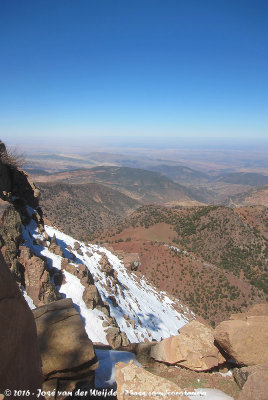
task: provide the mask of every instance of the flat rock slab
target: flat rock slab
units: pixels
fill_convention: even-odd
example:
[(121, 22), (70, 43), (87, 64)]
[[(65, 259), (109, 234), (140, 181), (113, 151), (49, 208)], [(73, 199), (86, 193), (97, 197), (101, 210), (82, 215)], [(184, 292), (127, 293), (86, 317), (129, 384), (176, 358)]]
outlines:
[[(74, 307), (71, 299), (63, 299), (56, 302), (51, 303), (33, 310), (36, 324), (39, 344), (43, 366), (42, 367), (44, 376), (59, 375), (58, 371), (64, 371), (69, 377), (79, 374), (79, 369), (95, 370), (98, 367), (92, 342), (87, 335), (81, 319)], [(69, 371), (75, 371), (72, 373)]]

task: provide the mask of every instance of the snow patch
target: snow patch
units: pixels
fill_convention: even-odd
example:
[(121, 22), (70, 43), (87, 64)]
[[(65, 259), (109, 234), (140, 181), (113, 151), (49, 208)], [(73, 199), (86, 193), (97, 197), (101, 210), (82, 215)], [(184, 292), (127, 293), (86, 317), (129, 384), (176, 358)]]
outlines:
[(64, 297), (68, 298), (72, 298), (74, 305), (76, 309), (79, 313), (84, 323), (87, 334), (90, 339), (94, 342), (101, 342), (104, 344), (108, 344), (104, 330), (102, 326), (103, 320), (100, 319), (100, 316), (104, 317), (104, 314), (96, 309), (92, 310), (87, 308), (82, 298), (85, 287), (81, 283), (79, 279), (70, 273), (64, 270), (64, 272), (66, 283), (61, 286), (60, 292)]
[(37, 307), (34, 304), (33, 300), (32, 299), (27, 293), (24, 287), (22, 287), (22, 293), (27, 303), (30, 308), (30, 309), (34, 309)]
[(139, 366), (141, 367), (141, 365), (136, 359), (135, 355), (131, 352), (108, 350), (102, 350), (94, 349), (99, 362), (99, 366), (95, 373), (95, 384), (96, 388), (115, 388), (116, 383), (115, 380), (115, 364), (119, 362), (129, 363), (132, 360)]

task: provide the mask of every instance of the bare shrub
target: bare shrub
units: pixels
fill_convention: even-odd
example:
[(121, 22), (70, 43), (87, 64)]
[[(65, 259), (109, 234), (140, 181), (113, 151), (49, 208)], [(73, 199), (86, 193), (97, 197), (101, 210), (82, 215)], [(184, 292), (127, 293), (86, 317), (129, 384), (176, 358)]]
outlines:
[[(19, 151), (17, 147), (6, 147), (3, 143), (1, 147), (0, 145), (0, 159), (3, 164), (7, 165), (12, 168), (22, 168), (25, 163), (25, 155), (21, 152)], [(2, 143), (0, 140), (0, 144)]]

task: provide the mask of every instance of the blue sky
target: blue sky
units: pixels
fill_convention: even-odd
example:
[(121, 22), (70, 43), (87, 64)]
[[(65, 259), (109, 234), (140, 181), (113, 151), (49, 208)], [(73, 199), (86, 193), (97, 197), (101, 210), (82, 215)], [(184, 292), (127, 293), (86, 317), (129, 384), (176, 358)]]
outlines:
[(268, 2), (257, 0), (184, 0), (1, 0), (0, 5), (0, 120), (1, 138), (10, 143), (63, 141), (86, 143), (129, 143), (138, 145), (146, 141), (169, 143), (178, 143), (181, 139), (198, 140), (203, 138), (263, 141), (268, 135)]

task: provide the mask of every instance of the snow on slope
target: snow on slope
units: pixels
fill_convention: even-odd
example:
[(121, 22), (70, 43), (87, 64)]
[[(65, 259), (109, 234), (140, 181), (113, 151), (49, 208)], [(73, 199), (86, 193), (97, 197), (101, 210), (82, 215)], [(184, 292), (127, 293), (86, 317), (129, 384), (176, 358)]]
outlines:
[[(84, 244), (61, 232), (52, 227), (45, 226), (46, 233), (51, 237), (55, 234), (58, 243), (61, 247), (66, 258), (71, 259), (67, 246), (71, 246), (76, 257), (75, 261), (71, 262), (75, 267), (82, 263), (88, 268), (94, 279), (102, 300), (109, 303), (111, 317), (114, 317), (121, 331), (125, 332), (131, 342), (143, 342), (145, 338), (158, 340), (177, 334), (179, 329), (189, 321), (183, 314), (183, 309), (179, 302), (175, 303), (163, 292), (159, 292), (148, 283), (145, 278), (140, 279), (133, 273), (128, 272), (120, 259), (105, 248), (96, 245)], [(106, 317), (102, 312), (96, 309), (91, 310), (87, 308), (83, 298), (84, 287), (81, 283), (79, 278), (64, 270), (65, 282), (59, 289), (61, 294), (72, 299), (84, 322), (87, 333), (91, 340), (107, 344), (105, 329), (102, 325)], [(49, 267), (60, 269), (62, 257), (51, 253), (47, 246), (33, 244), (33, 239), (40, 239), (44, 242), (44, 236), (38, 232), (36, 223), (32, 220), (26, 228), (22, 226), (23, 236), (26, 244), (35, 254), (45, 258)], [(111, 278), (104, 273), (100, 264), (103, 255), (105, 255), (117, 274), (117, 284), (113, 286)], [(80, 255), (74, 248), (74, 242), (80, 243)], [(134, 323), (130, 324), (124, 317), (129, 316)], [(110, 296), (114, 296), (116, 304), (111, 301)], [(35, 212), (29, 209), (30, 216)]]
[(22, 293), (27, 303), (30, 308), (31, 309), (35, 309), (36, 307), (32, 299), (27, 293), (23, 286), (22, 287)]

